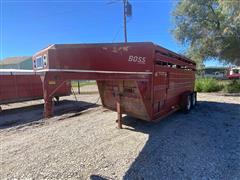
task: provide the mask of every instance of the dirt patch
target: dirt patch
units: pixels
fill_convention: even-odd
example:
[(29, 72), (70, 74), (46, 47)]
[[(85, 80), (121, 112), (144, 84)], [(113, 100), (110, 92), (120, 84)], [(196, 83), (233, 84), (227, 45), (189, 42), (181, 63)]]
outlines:
[(240, 97), (223, 96), (218, 94), (207, 94), (203, 93), (198, 95), (199, 105), (188, 114), (176, 113), (157, 123), (149, 123), (129, 117), (124, 117), (124, 129), (120, 130), (116, 128), (116, 113), (102, 108), (98, 98), (98, 94), (88, 95), (77, 95), (78, 102), (74, 101), (75, 97), (65, 97), (63, 102), (56, 107), (57, 116), (47, 120), (42, 120), (42, 101), (33, 109), (20, 108), (16, 111), (9, 109), (1, 117), (1, 121), (10, 121), (15, 119), (14, 123), (0, 126), (1, 144), (1, 150), (0, 154), (1, 160), (0, 177), (8, 179), (16, 178), (57, 179), (139, 179), (240, 179), (240, 173)]

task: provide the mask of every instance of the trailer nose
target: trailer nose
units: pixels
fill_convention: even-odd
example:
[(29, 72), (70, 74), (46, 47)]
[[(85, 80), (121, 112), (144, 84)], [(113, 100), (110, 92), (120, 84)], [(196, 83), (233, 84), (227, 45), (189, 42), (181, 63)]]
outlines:
[(47, 69), (49, 64), (48, 62), (49, 56), (48, 58), (49, 50), (52, 48), (54, 48), (54, 44), (47, 47), (48, 48), (43, 49), (38, 52), (32, 57), (33, 63), (33, 69), (36, 70)]

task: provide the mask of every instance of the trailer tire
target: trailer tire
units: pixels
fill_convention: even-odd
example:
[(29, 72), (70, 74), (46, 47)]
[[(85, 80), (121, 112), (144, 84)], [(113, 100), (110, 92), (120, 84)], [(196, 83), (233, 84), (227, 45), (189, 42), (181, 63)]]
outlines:
[(191, 107), (194, 108), (197, 104), (197, 92), (193, 92), (191, 96)]
[(55, 96), (54, 99), (55, 97), (55, 103), (56, 105), (59, 104), (60, 98), (59, 96)]
[(187, 92), (185, 94), (184, 92), (181, 96), (180, 103), (181, 110), (185, 113), (187, 113), (191, 110), (192, 106), (192, 97), (191, 93)]

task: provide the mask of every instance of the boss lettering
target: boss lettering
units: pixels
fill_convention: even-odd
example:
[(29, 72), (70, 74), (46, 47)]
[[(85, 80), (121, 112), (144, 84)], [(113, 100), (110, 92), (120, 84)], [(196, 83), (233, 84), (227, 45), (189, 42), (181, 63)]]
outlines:
[(136, 56), (130, 55), (128, 59), (129, 62), (137, 63), (144, 64), (146, 63), (146, 57)]

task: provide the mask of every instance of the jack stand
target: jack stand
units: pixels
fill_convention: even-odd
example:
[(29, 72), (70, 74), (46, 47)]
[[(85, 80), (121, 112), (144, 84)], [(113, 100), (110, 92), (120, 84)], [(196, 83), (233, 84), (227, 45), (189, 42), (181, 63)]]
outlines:
[(51, 118), (53, 115), (53, 101), (51, 97), (49, 97), (45, 100), (44, 109), (44, 118)]
[(122, 129), (122, 112), (121, 103), (121, 99), (120, 95), (118, 95), (116, 101), (116, 106), (118, 117), (117, 121), (118, 123), (118, 128), (121, 129)]

